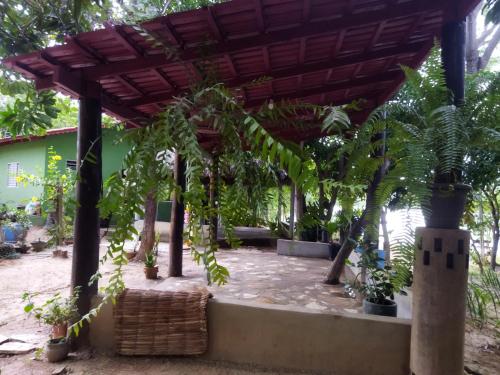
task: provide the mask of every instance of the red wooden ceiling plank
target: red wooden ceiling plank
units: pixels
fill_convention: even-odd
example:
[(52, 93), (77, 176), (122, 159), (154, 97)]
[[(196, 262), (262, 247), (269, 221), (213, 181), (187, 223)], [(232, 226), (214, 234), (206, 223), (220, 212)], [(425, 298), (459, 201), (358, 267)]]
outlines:
[(89, 51), (80, 44), (76, 36), (75, 37), (67, 36), (66, 35), (65, 40), (65, 41), (71, 49), (72, 49), (78, 52), (76, 54), (80, 53), (84, 55), (88, 58), (95, 60), (98, 62), (102, 62), (106, 61), (100, 56), (97, 56)]
[[(434, 1), (430, 6), (426, 5), (429, 0), (415, 2), (407, 3), (380, 11), (356, 14), (333, 21), (325, 21), (310, 23), (299, 27), (271, 32), (250, 37), (246, 37), (215, 44), (200, 57), (200, 47), (187, 48), (179, 53), (179, 59), (186, 61), (192, 61), (202, 57), (206, 58), (252, 48), (282, 42), (288, 42), (293, 39), (320, 34), (330, 33), (361, 24), (381, 22), (392, 18), (407, 16), (437, 7)], [(128, 71), (146, 69), (159, 66), (180, 63), (164, 55), (146, 57), (112, 63), (95, 67), (83, 68), (86, 76), (90, 79), (96, 79), (101, 76), (117, 74), (122, 74)]]
[(169, 18), (164, 18), (163, 23), (165, 26), (164, 30), (174, 42), (175, 45), (182, 49), (183, 49), (185, 44), (179, 34), (175, 31)]
[(302, 38), (300, 39), (299, 56), (299, 65), (303, 65), (305, 60), (306, 47), (307, 43), (307, 39), (306, 38)]
[[(376, 51), (365, 56), (361, 55), (352, 57), (345, 57), (332, 61), (311, 64), (307, 64), (302, 67), (297, 67), (275, 71), (264, 74), (258, 74), (228, 81), (225, 85), (230, 88), (241, 86), (246, 84), (250, 84), (255, 80), (269, 74), (272, 79), (278, 79), (297, 76), (303, 74), (312, 73), (317, 71), (328, 70), (325, 82), (328, 82), (332, 73), (334, 68), (338, 69), (349, 66), (364, 61), (368, 62), (374, 60), (395, 56), (398, 52), (402, 52), (400, 55), (417, 52), (425, 45), (420, 43), (412, 46), (407, 46), (403, 48), (393, 48)], [(166, 101), (177, 95), (181, 94), (183, 90), (180, 89), (173, 93), (169, 93), (152, 96), (148, 96), (131, 101), (126, 105), (134, 106)]]
[[(421, 65), (426, 58), (430, 52), (434, 42), (434, 39), (424, 44), (424, 45), (419, 52), (414, 58), (411, 64), (409, 64), (411, 68), (416, 68)], [(378, 105), (381, 105), (391, 98), (397, 90), (398, 91), (401, 86), (405, 80), (404, 74), (400, 72), (400, 76), (397, 80), (397, 83), (395, 84), (378, 98)]]
[(116, 76), (115, 78), (123, 85), (138, 95), (139, 95), (143, 96), (144, 94), (137, 86), (128, 79), (126, 77), (120, 76)]
[(115, 26), (108, 22), (104, 22), (105, 29), (107, 29), (114, 37), (118, 42), (130, 52), (136, 56), (143, 56), (143, 52), (135, 43), (128, 39), (123, 31), (122, 27), (118, 25)]
[(265, 99), (265, 100), (257, 99), (247, 103), (246, 105), (250, 107), (254, 107), (260, 102), (271, 99), (276, 101), (281, 100), (303, 98), (315, 95), (319, 95), (326, 93), (342, 90), (358, 86), (363, 86), (375, 83), (380, 83), (386, 81), (391, 81), (401, 76), (399, 72), (390, 72), (372, 76), (364, 77), (343, 82), (327, 84), (320, 87), (303, 90), (301, 93), (297, 92), (281, 95), (276, 95)]
[(232, 60), (231, 56), (228, 53), (226, 56), (225, 54), (225, 59), (234, 78), (238, 77), (238, 73)]
[(152, 69), (151, 72), (161, 81), (172, 89), (174, 90), (178, 90), (178, 87), (169, 79), (167, 75), (161, 72), (157, 69)]

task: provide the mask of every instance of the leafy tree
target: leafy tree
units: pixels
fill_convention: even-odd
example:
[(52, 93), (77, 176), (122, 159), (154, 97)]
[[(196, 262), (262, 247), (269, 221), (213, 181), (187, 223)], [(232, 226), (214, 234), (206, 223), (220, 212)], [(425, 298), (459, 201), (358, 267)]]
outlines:
[(500, 130), (500, 72), (482, 72), (476, 75), (469, 76), (467, 82), (467, 104), (465, 108), (469, 116), (467, 128), (485, 128), (489, 131), (478, 139), (470, 143), (470, 149), (465, 164), (465, 179), (472, 186), (473, 190), (481, 194), (489, 207), (490, 220), (493, 235), (492, 240), (491, 267), (495, 270), (500, 234), (499, 226), (500, 214), (500, 148), (499, 144)]

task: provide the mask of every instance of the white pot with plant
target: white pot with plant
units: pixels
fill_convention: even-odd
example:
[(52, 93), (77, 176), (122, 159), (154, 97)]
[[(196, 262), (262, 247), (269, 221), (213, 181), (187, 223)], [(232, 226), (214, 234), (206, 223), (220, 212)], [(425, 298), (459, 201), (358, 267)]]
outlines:
[(68, 335), (68, 324), (72, 321), (76, 320), (79, 316), (77, 306), (77, 302), (80, 290), (76, 287), (71, 296), (63, 298), (59, 292), (40, 305), (36, 305), (33, 300), (38, 293), (33, 294), (25, 292), (22, 297), (23, 302), (27, 302), (24, 308), (25, 312), (35, 317), (38, 321), (47, 325), (52, 326), (51, 337), (46, 346), (46, 354), (49, 362), (57, 362), (65, 359), (68, 353), (69, 349), (67, 337)]

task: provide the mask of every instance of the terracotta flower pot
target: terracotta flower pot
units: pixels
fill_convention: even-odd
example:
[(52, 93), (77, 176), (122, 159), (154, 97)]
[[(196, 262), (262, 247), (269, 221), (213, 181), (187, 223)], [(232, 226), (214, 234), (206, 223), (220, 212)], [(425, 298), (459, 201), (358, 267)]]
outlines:
[(67, 335), (67, 330), (68, 326), (67, 323), (60, 323), (62, 324), (53, 325), (52, 328), (52, 335), (51, 335), (53, 339), (64, 337), (68, 336)]
[(61, 250), (60, 255), (62, 258), (68, 258), (68, 251), (66, 250)]
[(155, 267), (144, 267), (144, 271), (146, 276), (146, 279), (157, 279), (158, 277), (158, 266), (153, 266)]
[(53, 257), (59, 257), (61, 254), (61, 250), (57, 249), (53, 250), (52, 253)]

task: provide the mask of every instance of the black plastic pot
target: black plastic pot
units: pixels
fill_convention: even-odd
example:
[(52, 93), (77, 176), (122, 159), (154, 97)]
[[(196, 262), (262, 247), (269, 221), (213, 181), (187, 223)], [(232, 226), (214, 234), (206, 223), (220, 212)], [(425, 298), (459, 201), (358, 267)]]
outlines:
[(467, 195), (471, 188), (469, 185), (461, 184), (455, 184), (437, 183), (432, 186), (432, 195), (429, 204), (424, 211), (424, 215), (426, 226), (432, 228), (455, 229), (459, 228), (460, 221), (464, 213)]
[(395, 317), (397, 316), (397, 305), (394, 301), (386, 299), (384, 304), (380, 304), (371, 302), (364, 298), (363, 303), (363, 311), (367, 314), (384, 316)]

